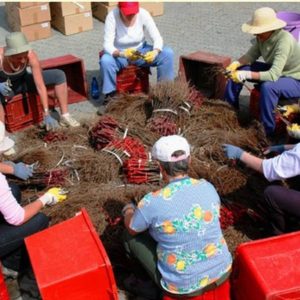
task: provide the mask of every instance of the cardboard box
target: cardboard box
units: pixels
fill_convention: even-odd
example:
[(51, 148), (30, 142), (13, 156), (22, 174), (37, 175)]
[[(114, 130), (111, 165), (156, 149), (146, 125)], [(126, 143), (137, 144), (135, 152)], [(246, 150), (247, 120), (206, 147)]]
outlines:
[(32, 6), (25, 8), (20, 8), (12, 2), (7, 2), (5, 3), (5, 7), (7, 18), (8, 24), (14, 29), (17, 24), (20, 26), (25, 26), (33, 24), (46, 22), (51, 20), (49, 4), (47, 3), (42, 4), (37, 6)]
[(117, 2), (100, 2), (103, 4), (107, 6), (115, 6), (119, 3)]
[(44, 3), (46, 2), (13, 2), (14, 4), (20, 8), (25, 8), (33, 6), (38, 6), (43, 4)]
[(52, 18), (57, 17), (59, 17), (87, 12), (91, 11), (91, 3), (89, 2), (51, 2), (50, 5), (51, 14)]
[(164, 7), (163, 2), (140, 2), (140, 6), (148, 11), (153, 17), (163, 15), (164, 11)]
[(99, 2), (100, 3), (96, 3), (95, 7), (93, 4), (93, 10), (92, 12), (94, 17), (98, 19), (103, 22), (104, 22), (106, 17), (108, 13), (116, 7), (117, 6), (108, 6), (104, 4)]
[(51, 22), (52, 26), (61, 32), (66, 35), (69, 35), (86, 31), (93, 29), (93, 22), (92, 13), (90, 12), (85, 12), (78, 14), (70, 15), (63, 17), (57, 17), (53, 18)]
[(51, 26), (50, 22), (42, 22), (44, 23), (39, 23), (20, 27), (18, 30), (24, 33), (28, 40), (29, 41), (33, 41), (43, 39), (45, 39), (51, 36), (52, 35)]

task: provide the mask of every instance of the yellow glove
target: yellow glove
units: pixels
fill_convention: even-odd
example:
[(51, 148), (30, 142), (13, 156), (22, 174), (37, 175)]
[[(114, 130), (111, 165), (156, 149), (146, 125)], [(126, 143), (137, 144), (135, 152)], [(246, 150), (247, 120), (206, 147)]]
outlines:
[(291, 113), (300, 113), (300, 108), (298, 104), (294, 104), (290, 105), (287, 105), (283, 106), (283, 108), (285, 111), (283, 114), (284, 117), (288, 117)]
[(140, 57), (134, 53), (136, 53), (136, 50), (132, 48), (129, 48), (125, 49), (122, 53), (121, 51), (121, 56), (122, 56), (128, 59), (128, 60), (135, 61), (139, 59)]
[(44, 195), (39, 198), (39, 199), (43, 204), (43, 206), (47, 205), (51, 206), (59, 202), (60, 202), (64, 201), (67, 197), (67, 191), (61, 188), (56, 187), (49, 189)]
[(236, 61), (234, 61), (227, 67), (226, 68), (226, 73), (228, 73), (236, 71), (239, 66), (241, 66), (240, 62)]
[(151, 64), (155, 59), (159, 52), (158, 50), (151, 50), (153, 51), (149, 51), (144, 54), (144, 59), (146, 63)]

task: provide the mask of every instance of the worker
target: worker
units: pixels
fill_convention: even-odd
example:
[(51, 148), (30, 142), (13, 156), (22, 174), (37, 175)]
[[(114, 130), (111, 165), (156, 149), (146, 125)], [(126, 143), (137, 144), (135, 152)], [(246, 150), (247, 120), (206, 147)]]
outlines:
[(156, 284), (164, 293), (174, 297), (178, 296), (182, 298), (200, 295), (221, 285), (228, 287), (222, 299), (229, 299), (229, 284), (227, 280), (231, 269), (232, 259), (221, 231), (219, 220), (220, 206), (220, 198), (213, 185), (204, 179), (194, 179), (187, 176), (191, 159), (190, 154), (190, 146), (185, 138), (177, 135), (162, 137), (152, 147), (152, 157), (159, 162), (162, 174), (167, 185), (159, 190), (148, 194), (138, 203), (137, 207), (131, 203), (126, 205), (123, 209), (124, 222), (128, 232), (125, 236), (125, 247), (129, 253), (139, 261)]
[[(100, 59), (100, 71), (103, 82), (102, 92), (104, 95), (104, 106), (108, 103), (109, 99), (115, 95), (116, 91), (116, 76), (118, 72), (129, 64), (133, 64), (142, 67), (157, 67), (157, 80), (174, 80), (174, 71), (173, 66), (174, 54), (171, 48), (163, 46), (163, 40), (155, 23), (149, 12), (139, 6), (139, 2), (119, 2), (118, 6), (109, 13), (106, 17), (104, 31), (104, 53)], [(153, 46), (146, 42), (145, 31), (146, 30), (153, 42)]]
[[(254, 35), (255, 39), (248, 52), (227, 67), (226, 72), (230, 78), (227, 83), (224, 97), (226, 101), (238, 108), (239, 95), (245, 81), (253, 81), (258, 83), (258, 87), (260, 91), (260, 102), (259, 100), (261, 121), (265, 129), (266, 134), (272, 136), (275, 129), (275, 115), (274, 111), (281, 97), (288, 99), (300, 97), (300, 46), (291, 34), (282, 28), (286, 26), (286, 22), (277, 18), (274, 9), (267, 7), (256, 9), (252, 18), (249, 22), (242, 25), (242, 31)], [(263, 58), (264, 62), (256, 61), (259, 57)]]
[(56, 69), (42, 70), (37, 54), (32, 49), (25, 36), (22, 32), (14, 32), (6, 35), (6, 46), (0, 49), (0, 121), (4, 122), (5, 113), (3, 108), (12, 98), (16, 94), (23, 94), (23, 97), (26, 97), (26, 92), (37, 92), (40, 98), (44, 114), (44, 124), (47, 130), (54, 129), (57, 125), (57, 121), (49, 114), (48, 97), (46, 86), (50, 85), (54, 86), (54, 90), (60, 106), (61, 112), (59, 123), (62, 126), (77, 127), (81, 125), (68, 113), (68, 99), (67, 84), (65, 74), (62, 70)]
[[(251, 154), (246, 152), (239, 147), (228, 144), (224, 144), (223, 147), (225, 154), (229, 159), (239, 160), (246, 164), (246, 166), (263, 174), (266, 179), (271, 182), (278, 180), (282, 180), (300, 175), (300, 143), (293, 145), (274, 145), (266, 149), (265, 154), (272, 152), (280, 154), (272, 158), (266, 159), (258, 158)], [(276, 185), (270, 185), (265, 189), (264, 194), (263, 205), (266, 209), (271, 223), (271, 234), (276, 235), (282, 234), (288, 230), (286, 221), (288, 216), (293, 216), (300, 217), (300, 192), (296, 190), (288, 188), (284, 186)]]

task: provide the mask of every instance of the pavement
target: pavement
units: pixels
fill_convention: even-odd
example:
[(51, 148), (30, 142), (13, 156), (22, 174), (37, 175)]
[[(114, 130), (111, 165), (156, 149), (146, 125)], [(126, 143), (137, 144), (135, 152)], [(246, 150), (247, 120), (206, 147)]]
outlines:
[[(267, 6), (271, 7), (278, 11), (300, 11), (299, 2), (252, 2), (164, 2), (164, 14), (154, 18), (166, 45), (172, 47), (175, 53), (175, 72), (178, 72), (179, 56), (199, 51), (203, 51), (238, 59), (249, 47), (252, 36), (241, 31), (241, 25), (250, 19), (254, 10), (260, 7)], [(94, 18), (93, 21), (93, 30), (88, 31), (68, 36), (66, 36), (57, 31), (52, 28), (52, 35), (49, 39), (39, 40), (31, 43), (34, 49), (37, 53), (40, 59), (45, 59), (70, 54), (77, 56), (83, 59), (85, 66), (89, 86), (93, 76), (99, 77), (98, 52), (102, 49), (104, 29), (104, 24), (100, 21)], [(96, 115), (97, 107), (100, 103), (94, 101), (89, 97), (88, 101), (75, 104), (69, 105), (69, 109), (74, 115), (79, 120)], [(0, 46), (5, 46), (5, 37), (10, 31), (6, 19), (4, 7), (4, 2), (0, 2)], [(151, 83), (155, 83), (155, 70), (151, 78)], [(126, 299), (126, 294), (120, 294), (120, 299)], [(247, 99), (247, 90), (244, 95)]]

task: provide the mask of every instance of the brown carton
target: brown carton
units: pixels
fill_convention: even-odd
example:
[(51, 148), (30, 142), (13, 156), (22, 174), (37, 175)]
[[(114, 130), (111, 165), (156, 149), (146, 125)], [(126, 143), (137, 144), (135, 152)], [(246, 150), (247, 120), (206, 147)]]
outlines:
[(102, 3), (98, 2), (99, 3), (94, 3), (97, 5), (93, 5), (93, 16), (101, 21), (103, 21), (104, 22), (106, 17), (108, 13), (116, 7), (117, 6), (108, 6)]
[(44, 3), (46, 2), (13, 2), (14, 4), (20, 8), (25, 8), (33, 6), (38, 6), (43, 4)]
[(117, 2), (100, 2), (103, 4), (107, 6), (115, 6), (119, 3)]
[(163, 15), (164, 11), (164, 9), (163, 2), (140, 2), (140, 6), (147, 10), (153, 17)]
[(19, 30), (24, 33), (28, 40), (29, 41), (33, 41), (43, 39), (45, 39), (51, 36), (52, 35), (51, 26), (50, 22), (46, 22), (42, 23), (34, 24), (30, 25), (21, 27), (20, 28)]
[(51, 2), (50, 5), (51, 11), (51, 15), (60, 16), (60, 17), (75, 14), (91, 11), (91, 3), (89, 2)]
[(46, 22), (51, 20), (49, 5), (50, 4), (46, 3), (36, 6), (32, 6), (25, 8), (20, 8), (12, 2), (7, 2), (5, 3), (5, 7), (7, 18), (8, 23), (11, 27), (12, 25), (10, 24), (18, 24), (21, 26), (25, 26), (33, 24)]
[(66, 17), (61, 17), (53, 18), (51, 22), (52, 26), (61, 32), (66, 35), (69, 35), (93, 29), (93, 22), (92, 13), (90, 12), (85, 12), (83, 13), (77, 14), (65, 16)]

